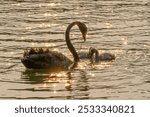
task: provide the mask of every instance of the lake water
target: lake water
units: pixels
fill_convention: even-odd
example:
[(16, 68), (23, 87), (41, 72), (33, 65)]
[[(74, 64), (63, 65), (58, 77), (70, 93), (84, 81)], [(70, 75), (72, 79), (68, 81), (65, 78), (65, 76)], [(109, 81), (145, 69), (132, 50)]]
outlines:
[[(70, 1), (62, 0), (2, 0), (0, 2), (0, 98), (3, 99), (150, 99), (150, 0), (72, 0)], [(88, 37), (86, 42), (82, 44), (82, 50), (87, 51), (89, 47), (94, 47), (98, 49), (100, 53), (105, 52), (109, 52), (116, 55), (116, 60), (111, 62), (104, 62), (97, 65), (91, 65), (89, 60), (80, 60), (78, 67), (71, 71), (64, 71), (56, 72), (36, 70), (27, 70), (22, 64), (20, 60), (25, 49), (31, 47), (48, 47), (53, 50), (57, 50), (71, 57), (71, 55), (67, 48), (65, 41), (65, 30), (69, 23), (74, 21), (82, 21), (88, 26)], [(81, 34), (76, 26), (71, 33), (72, 42), (79, 52), (81, 44)]]

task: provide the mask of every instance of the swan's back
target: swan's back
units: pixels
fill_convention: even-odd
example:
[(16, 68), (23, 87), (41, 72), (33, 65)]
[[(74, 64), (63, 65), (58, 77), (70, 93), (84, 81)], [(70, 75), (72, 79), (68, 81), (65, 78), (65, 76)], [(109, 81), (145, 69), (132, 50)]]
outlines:
[(72, 61), (64, 55), (63, 54), (56, 51), (45, 50), (39, 49), (38, 52), (35, 48), (35, 50), (31, 49), (30, 50), (25, 52), (24, 55), (24, 56), (21, 60), (25, 67), (30, 68), (39, 69), (56, 68), (67, 69), (70, 64), (71, 66)]
[(115, 55), (110, 53), (103, 53), (99, 55), (100, 62), (101, 61), (110, 61), (115, 59)]

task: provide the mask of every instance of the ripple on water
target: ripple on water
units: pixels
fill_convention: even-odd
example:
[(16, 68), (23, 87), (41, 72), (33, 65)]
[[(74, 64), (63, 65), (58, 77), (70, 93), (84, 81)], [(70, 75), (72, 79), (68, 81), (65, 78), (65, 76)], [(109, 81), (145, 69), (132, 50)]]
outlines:
[[(149, 37), (150, 39), (149, 16), (149, 8), (150, 4), (148, 0), (136, 0), (132, 1), (124, 0), (115, 0), (111, 1), (101, 0), (102, 1), (94, 0), (80, 0), (82, 1), (74, 0), (70, 1), (60, 0), (42, 1), (44, 0), (24, 1), (19, 1), (9, 0), (9, 1), (0, 1), (0, 70), (0, 98), (27, 99), (34, 99), (32, 98), (41, 99), (149, 99), (150, 95), (149, 96), (150, 56), (150, 44)], [(98, 65), (91, 65), (89, 61), (82, 60), (74, 71), (59, 71), (59, 72), (26, 70), (20, 60), (25, 49), (31, 47), (48, 47), (53, 50), (56, 49), (62, 52), (71, 58), (71, 55), (68, 50), (64, 40), (64, 33), (66, 28), (69, 23), (77, 20), (82, 21), (88, 26), (88, 38), (86, 42), (82, 44), (83, 51), (87, 51), (88, 47), (94, 47), (98, 49), (100, 53), (109, 52), (116, 55), (116, 61), (105, 63), (101, 63)], [(81, 35), (76, 26), (71, 33), (72, 40), (75, 47), (80, 48), (80, 43)]]

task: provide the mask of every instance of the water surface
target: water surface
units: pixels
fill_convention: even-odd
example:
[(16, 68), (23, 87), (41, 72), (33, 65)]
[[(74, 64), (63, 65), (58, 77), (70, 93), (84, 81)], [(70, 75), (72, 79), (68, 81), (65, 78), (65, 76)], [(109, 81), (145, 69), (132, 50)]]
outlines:
[[(49, 0), (51, 1), (43, 0), (1, 0), (0, 3), (0, 98), (4, 99), (8, 98), (9, 99), (149, 99), (150, 97), (150, 0), (74, 0), (70, 1), (62, 0)], [(104, 62), (97, 65), (91, 65), (89, 60), (83, 60), (80, 62), (78, 67), (71, 71), (52, 72), (48, 70), (47, 71), (35, 70), (27, 70), (22, 64), (20, 60), (25, 49), (31, 47), (48, 47), (54, 50), (60, 51), (71, 58), (71, 55), (66, 46), (64, 33), (68, 24), (76, 20), (84, 22), (88, 28), (88, 38), (86, 42), (82, 44), (82, 50), (86, 52), (90, 46), (94, 47), (98, 49), (100, 53), (105, 52), (110, 52), (116, 55), (116, 60), (112, 62)], [(76, 26), (71, 33), (72, 42), (76, 48), (80, 49), (81, 35)]]

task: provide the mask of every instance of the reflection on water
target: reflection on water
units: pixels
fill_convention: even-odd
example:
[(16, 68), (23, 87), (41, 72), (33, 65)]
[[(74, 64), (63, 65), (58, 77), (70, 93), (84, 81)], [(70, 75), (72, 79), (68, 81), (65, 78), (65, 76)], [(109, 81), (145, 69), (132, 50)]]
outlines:
[[(149, 41), (150, 35), (150, 0), (136, 0), (132, 1), (126, 0), (80, 0), (82, 1), (74, 0), (70, 1), (58, 0), (45, 1), (41, 0), (28, 1), (24, 0), (20, 1), (14, 0), (4, 1), (0, 1), (0, 98), (25, 99), (150, 99), (150, 90), (149, 86), (150, 82), (150, 39)], [(89, 60), (81, 60), (76, 68), (71, 70), (65, 71), (39, 70), (29, 70), (25, 69), (20, 60), (26, 48), (35, 47), (48, 47), (53, 50), (57, 50), (72, 58), (72, 57), (65, 43), (64, 36), (65, 30), (69, 23), (76, 20), (84, 22), (88, 28), (88, 38), (86, 42), (82, 44), (82, 50), (80, 41), (81, 35), (77, 27), (74, 27), (71, 33), (72, 42), (79, 51), (87, 51), (90, 47), (94, 47), (98, 49), (99, 53), (108, 52), (112, 53), (116, 55), (116, 60), (112, 62), (103, 62), (97, 65), (92, 65)]]
[[(26, 82), (24, 83), (31, 84), (40, 84), (41, 86), (37, 88), (29, 88), (21, 89), (23, 88), (16, 89), (12, 89), (10, 90), (22, 91), (28, 90), (26, 91), (34, 91), (32, 92), (39, 91), (44, 91), (53, 93), (53, 95), (57, 95), (60, 91), (66, 91), (70, 92), (70, 94), (69, 96), (65, 96), (65, 94), (62, 95), (62, 97), (64, 97), (68, 99), (73, 99), (73, 97), (75, 97), (81, 99), (88, 99), (89, 91), (88, 93), (89, 88), (88, 83), (88, 79), (85, 72), (81, 70), (81, 78), (80, 78), (77, 80), (74, 79), (72, 70), (65, 72), (66, 71), (61, 71), (57, 72), (46, 70), (25, 70), (27, 71), (23, 72), (21, 78)], [(54, 98), (52, 97), (47, 97), (50, 98)], [(72, 93), (73, 92), (75, 93)]]

